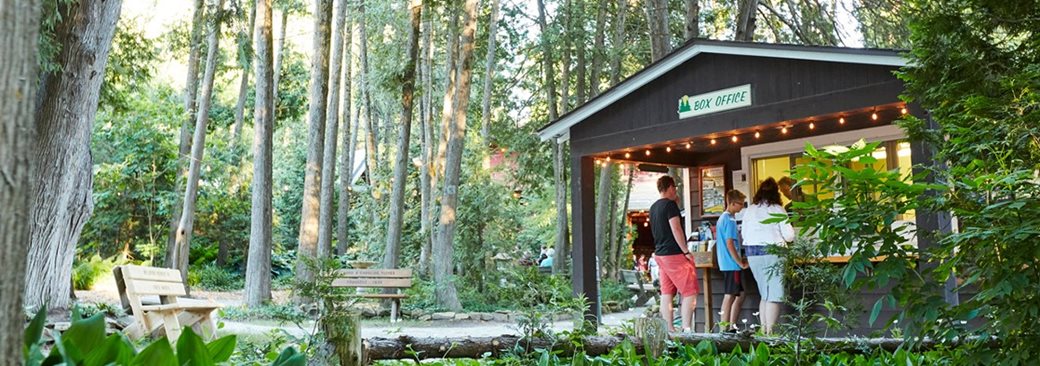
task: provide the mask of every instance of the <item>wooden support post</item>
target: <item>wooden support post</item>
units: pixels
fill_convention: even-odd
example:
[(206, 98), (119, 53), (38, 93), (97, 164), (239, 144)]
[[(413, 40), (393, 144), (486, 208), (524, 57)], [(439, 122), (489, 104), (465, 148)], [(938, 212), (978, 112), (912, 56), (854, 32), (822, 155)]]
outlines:
[(595, 223), (595, 218), (592, 212), (594, 205), (594, 184), (596, 180), (594, 174), (594, 159), (590, 156), (577, 156), (572, 154), (571, 161), (571, 180), (572, 200), (571, 204), (572, 228), (572, 284), (575, 295), (584, 295), (588, 303), (588, 310), (585, 315), (585, 319), (596, 325), (600, 323), (599, 275), (596, 266)]
[(702, 277), (703, 284), (702, 288), (703, 298), (704, 296), (703, 306), (705, 317), (703, 332), (710, 333), (713, 326), (714, 317), (713, 312), (713, 297), (711, 283), (712, 285), (711, 276), (711, 272), (712, 268), (703, 268), (704, 275)]

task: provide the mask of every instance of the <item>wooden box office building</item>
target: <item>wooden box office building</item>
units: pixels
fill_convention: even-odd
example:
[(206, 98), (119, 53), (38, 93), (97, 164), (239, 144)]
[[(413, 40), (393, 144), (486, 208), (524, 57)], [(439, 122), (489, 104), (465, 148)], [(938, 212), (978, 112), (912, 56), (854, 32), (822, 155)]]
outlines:
[[(907, 62), (897, 51), (699, 40), (692, 41), (539, 130), (539, 138), (570, 142), (573, 287), (576, 294), (584, 294), (591, 303), (590, 317), (598, 316), (599, 305), (595, 254), (594, 167), (599, 161), (606, 161), (674, 167), (682, 171), (684, 220), (687, 233), (723, 212), (722, 196), (726, 190), (736, 188), (751, 197), (759, 182), (769, 177), (778, 179), (798, 161), (805, 145), (850, 144), (861, 139), (885, 142), (875, 154), (882, 168), (909, 170), (911, 165), (931, 162), (927, 147), (907, 139), (903, 131), (891, 123), (905, 113), (925, 116), (923, 111), (898, 99), (905, 86), (893, 73)], [(703, 314), (705, 299), (700, 297), (696, 317), (699, 331), (716, 318), (722, 294), (715, 294), (710, 319)], [(935, 229), (942, 220), (938, 214), (920, 214), (903, 218), (923, 229)], [(757, 288), (749, 281), (745, 303), (746, 317), (750, 320), (758, 302)], [(863, 303), (868, 307), (883, 293), (862, 293)], [(855, 333), (869, 333), (870, 327), (864, 320)], [(890, 314), (883, 313), (873, 327), (881, 327)], [(929, 245), (925, 238), (917, 238), (919, 246)]]

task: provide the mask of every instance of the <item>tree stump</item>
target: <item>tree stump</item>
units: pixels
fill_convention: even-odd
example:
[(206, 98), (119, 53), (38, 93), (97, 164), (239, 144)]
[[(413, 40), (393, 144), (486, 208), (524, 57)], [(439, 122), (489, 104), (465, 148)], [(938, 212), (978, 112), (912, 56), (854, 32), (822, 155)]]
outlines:
[(328, 358), (328, 364), (343, 366), (358, 366), (365, 365), (360, 328), (361, 322), (360, 314), (353, 312), (334, 312), (323, 319), (322, 326), (327, 339), (324, 352)]
[(663, 353), (665, 349), (665, 341), (668, 337), (667, 329), (662, 319), (654, 317), (638, 318), (635, 322), (635, 336), (642, 341), (644, 349), (644, 354), (650, 359), (654, 359), (660, 357)]

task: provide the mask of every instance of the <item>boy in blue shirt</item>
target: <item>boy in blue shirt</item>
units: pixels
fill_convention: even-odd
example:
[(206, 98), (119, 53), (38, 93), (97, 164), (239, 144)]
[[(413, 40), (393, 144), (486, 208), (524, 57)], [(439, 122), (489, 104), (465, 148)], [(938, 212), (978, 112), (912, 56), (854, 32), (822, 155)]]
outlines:
[(736, 330), (736, 324), (744, 298), (741, 271), (749, 267), (740, 253), (740, 237), (734, 216), (743, 208), (746, 197), (743, 193), (737, 190), (731, 190), (726, 193), (726, 210), (718, 220), (716, 228), (717, 238), (715, 250), (720, 271), (723, 275), (724, 287), (724, 297), (721, 307), (721, 321), (730, 324), (730, 328), (726, 331)]

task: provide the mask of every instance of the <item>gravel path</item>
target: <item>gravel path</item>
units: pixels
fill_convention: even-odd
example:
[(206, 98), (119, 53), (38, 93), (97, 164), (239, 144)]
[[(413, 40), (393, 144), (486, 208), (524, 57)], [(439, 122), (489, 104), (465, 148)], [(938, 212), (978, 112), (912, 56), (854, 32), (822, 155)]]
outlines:
[[(499, 322), (457, 321), (429, 321), (423, 322), (405, 321), (392, 325), (382, 321), (364, 321), (362, 325), (362, 338), (381, 337), (396, 337), (402, 335), (406, 335), (414, 337), (442, 337), (463, 336), (478, 337), (497, 336), (505, 334), (520, 334), (515, 323)], [(224, 321), (224, 327), (220, 332), (229, 334), (250, 335), (261, 335), (280, 328), (295, 336), (303, 336), (307, 332), (291, 324), (281, 325), (270, 322), (252, 322)], [(600, 332), (604, 333), (623, 324), (625, 321), (639, 317), (645, 312), (645, 308), (637, 308), (624, 312), (604, 315), (603, 324), (600, 328)], [(572, 330), (573, 326), (572, 321), (555, 322), (551, 328), (555, 331)], [(307, 323), (308, 332), (314, 323)]]

